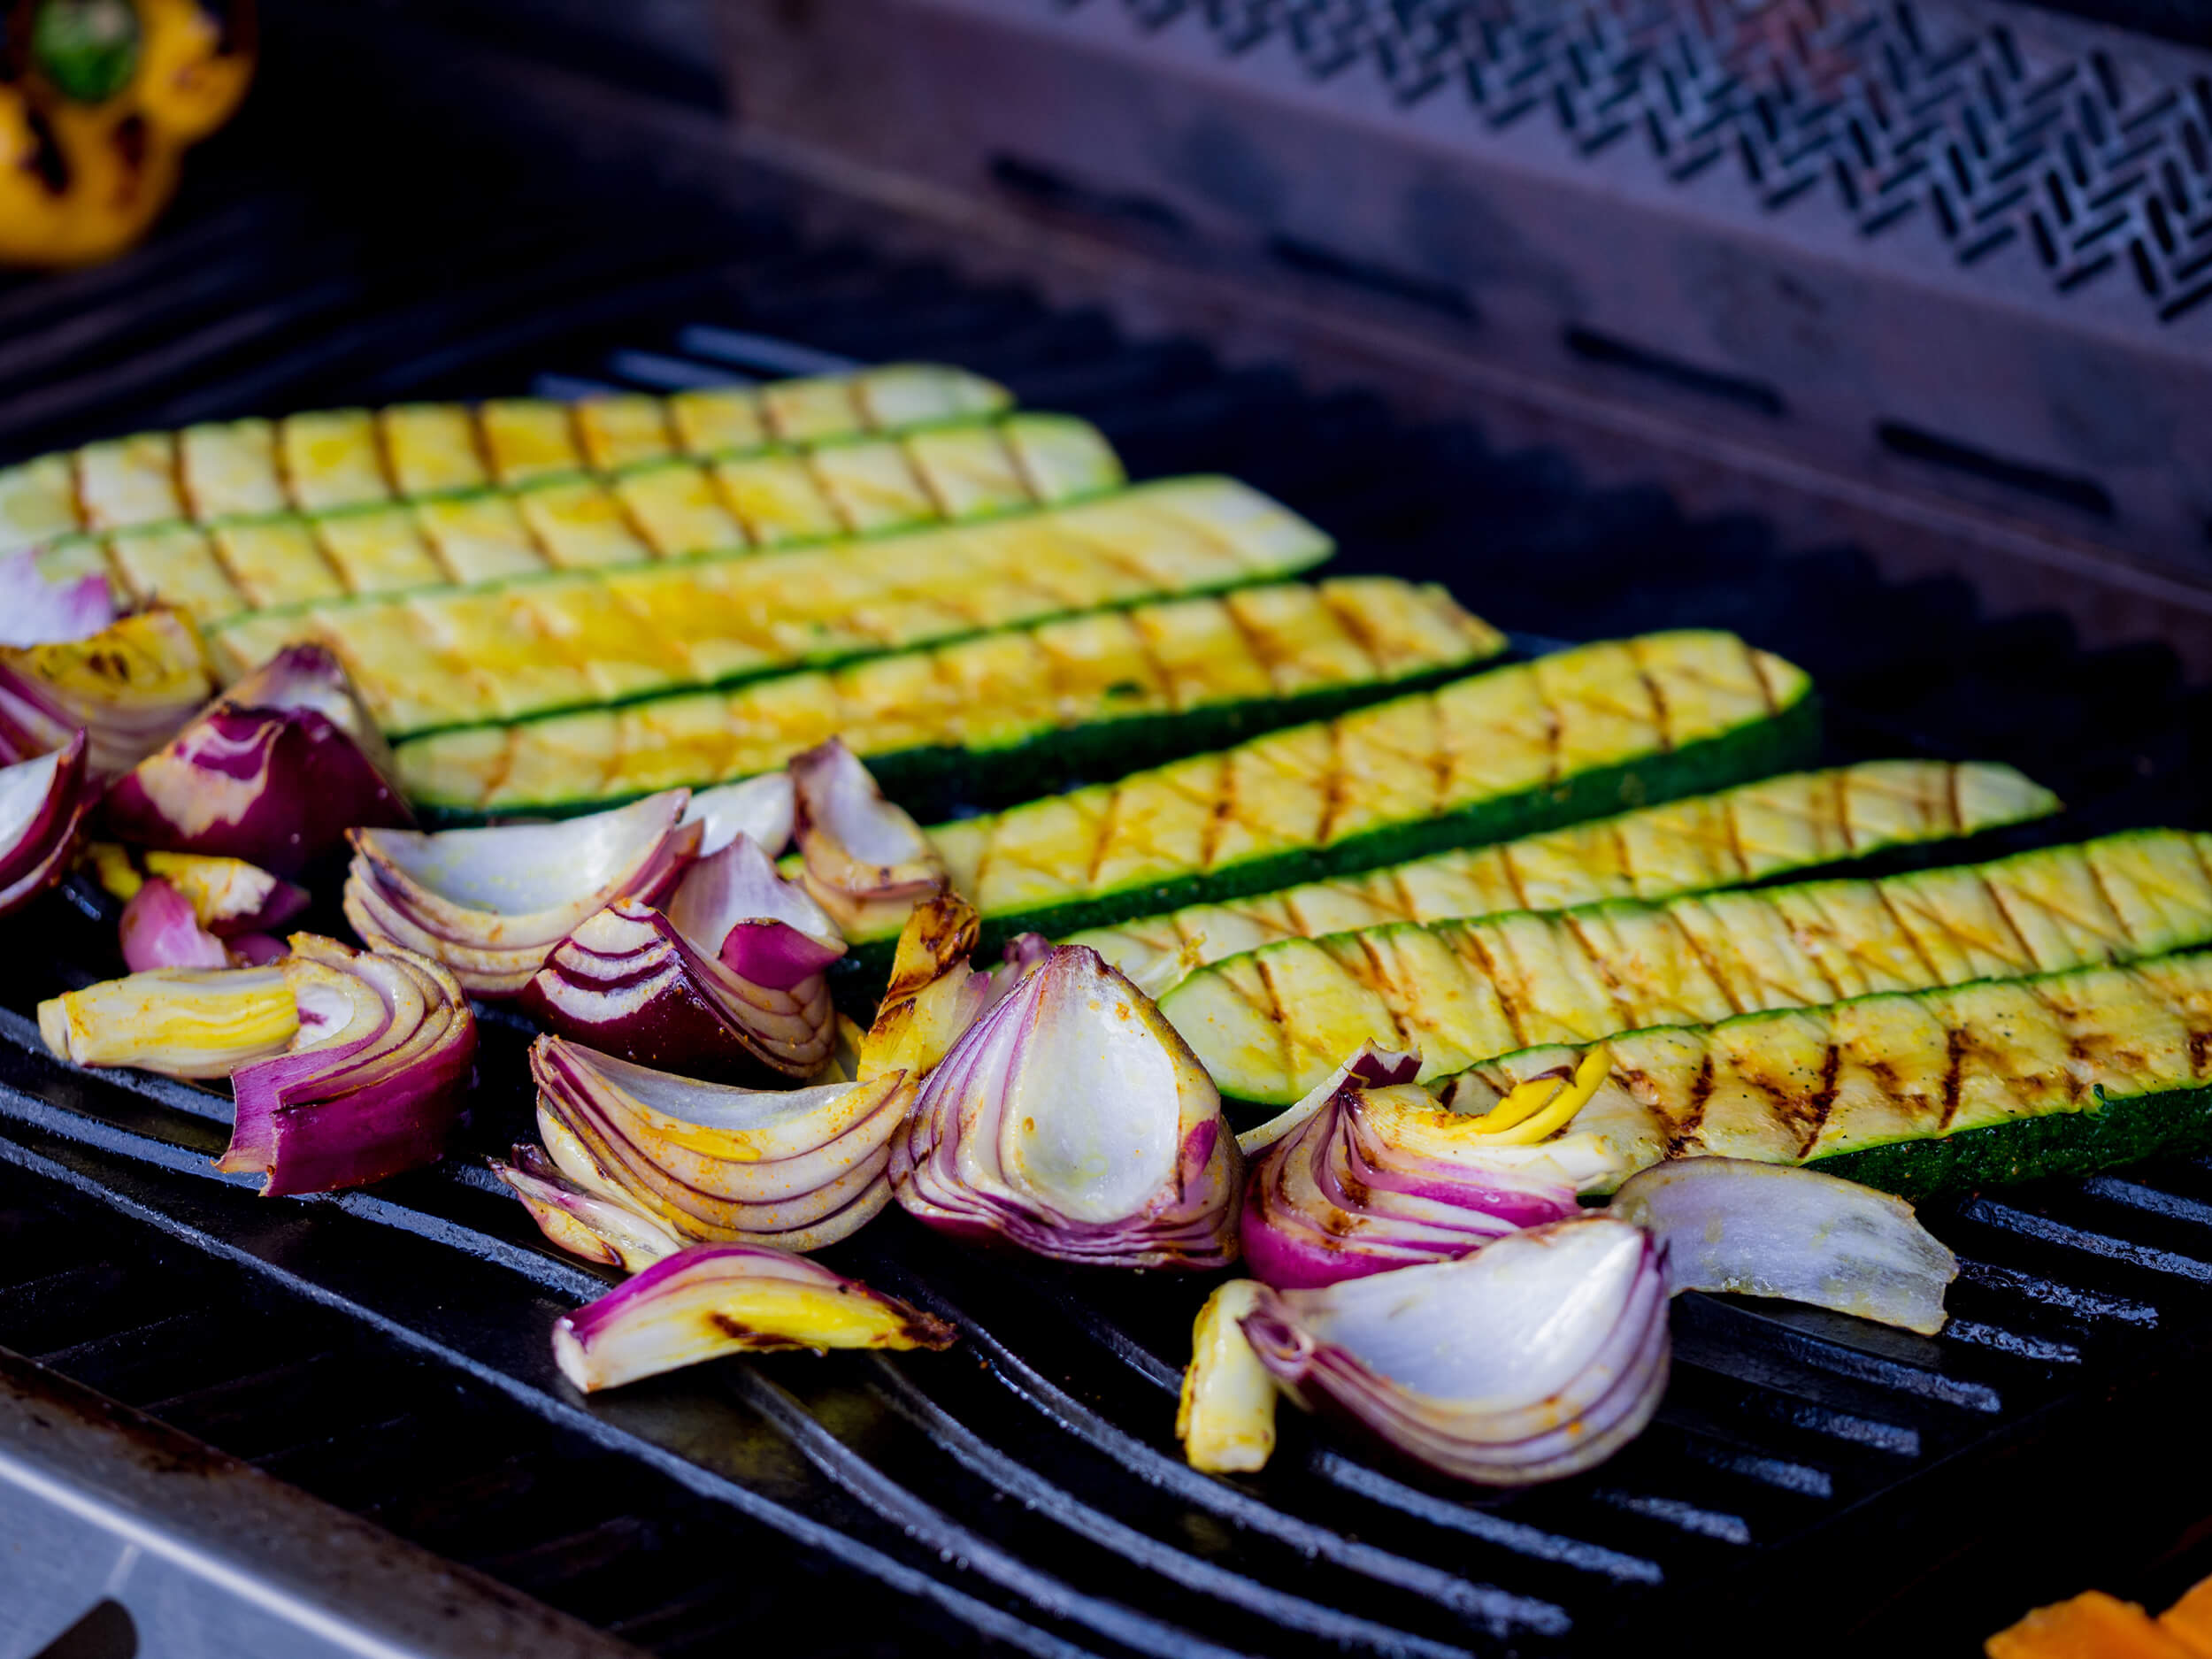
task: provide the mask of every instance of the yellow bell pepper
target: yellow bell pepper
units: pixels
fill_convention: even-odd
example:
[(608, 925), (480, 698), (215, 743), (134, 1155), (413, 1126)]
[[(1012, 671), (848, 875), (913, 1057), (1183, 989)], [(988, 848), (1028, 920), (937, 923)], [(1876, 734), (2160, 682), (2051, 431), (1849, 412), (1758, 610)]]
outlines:
[(234, 0), (227, 24), (193, 0), (38, 0), (33, 6), (22, 73), (0, 82), (0, 264), (57, 266), (96, 262), (122, 251), (143, 233), (175, 192), (183, 150), (222, 125), (242, 97), (252, 72), (252, 13), (249, 0)]

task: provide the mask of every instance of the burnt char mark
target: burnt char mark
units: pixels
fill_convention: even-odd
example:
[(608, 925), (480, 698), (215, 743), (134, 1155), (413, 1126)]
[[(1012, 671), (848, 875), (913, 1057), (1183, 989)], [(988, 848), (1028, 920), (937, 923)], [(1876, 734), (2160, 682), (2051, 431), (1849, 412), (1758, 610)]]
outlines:
[(1688, 1105), (1681, 1116), (1668, 1125), (1666, 1156), (1670, 1158), (1691, 1156), (1715, 1082), (1714, 1064), (1709, 1050), (1702, 1057), (1698, 1073), (1692, 1084)]
[(1803, 1134), (1797, 1153), (1801, 1159), (1809, 1157), (1817, 1143), (1833, 1108), (1838, 1091), (1841, 1056), (1839, 1046), (1832, 1041), (1827, 1046), (1819, 1086), (1808, 1102), (1802, 1117)]
[(1947, 1065), (1942, 1091), (1942, 1112), (1939, 1124), (1939, 1133), (1947, 1133), (1956, 1113), (1960, 1102), (1963, 1060), (1969, 1046), (1969, 1038), (1963, 1031), (1955, 1025), (1947, 1030)]

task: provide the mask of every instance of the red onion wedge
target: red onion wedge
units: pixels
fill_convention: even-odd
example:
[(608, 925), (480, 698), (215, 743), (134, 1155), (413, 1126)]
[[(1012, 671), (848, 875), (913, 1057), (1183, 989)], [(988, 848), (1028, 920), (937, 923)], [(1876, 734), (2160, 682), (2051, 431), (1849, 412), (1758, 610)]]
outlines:
[(683, 1248), (684, 1240), (654, 1218), (624, 1201), (603, 1195), (572, 1180), (537, 1147), (518, 1143), (511, 1152), (512, 1162), (490, 1161), (491, 1171), (518, 1196), (547, 1239), (565, 1252), (592, 1261), (634, 1273)]
[(349, 828), (409, 825), (412, 817), (389, 776), (389, 756), (339, 663), (322, 647), (295, 644), (238, 683), (112, 787), (103, 809), (110, 833), (128, 842), (171, 850), (241, 858), (282, 875), (296, 875), (340, 849)]
[(665, 915), (634, 899), (621, 899), (590, 918), (556, 947), (525, 987), (518, 1005), (549, 1029), (624, 1059), (703, 1078), (800, 1079), (812, 1075), (828, 1059), (834, 1043), (833, 1009), (826, 982), (818, 972), (784, 989), (758, 985), (741, 977), (695, 947)]
[(1300, 1405), (1331, 1413), (1434, 1473), (1487, 1486), (1513, 1486), (1562, 1478), (1597, 1465), (1637, 1435), (1652, 1417), (1665, 1386), (1669, 1351), (1665, 1286), (1656, 1245), (1640, 1227), (1604, 1217), (1558, 1222), (1508, 1235), (1461, 1259), (1350, 1279), (1317, 1289), (1261, 1292), (1241, 1326), (1260, 1362)]
[(290, 984), (280, 969), (160, 969), (91, 986), (39, 1003), (37, 1013), (41, 1033), (52, 1053), (83, 1067), (129, 1066), (181, 1078), (223, 1078), (249, 1062), (284, 1052), (302, 1028), (299, 1011)]
[(411, 950), (445, 964), (471, 995), (495, 998), (517, 995), (556, 947), (584, 921), (620, 896), (654, 904), (672, 887), (703, 833), (697, 824), (680, 825), (688, 792), (676, 788), (598, 814), (555, 822), (428, 833), (378, 828), (352, 831), (354, 854), (344, 891), (344, 911), (357, 933), (373, 945)]
[(961, 1237), (1005, 1240), (1057, 1259), (1105, 1265), (1210, 1270), (1234, 1260), (1241, 1162), (1207, 1071), (1150, 1002), (1087, 947), (1060, 947), (980, 1017), (921, 1084), (912, 1113), (895, 1141), (890, 1176), (900, 1203), (924, 1223)]
[(849, 1235), (887, 1204), (888, 1148), (910, 1097), (902, 1074), (787, 1091), (758, 1091), (707, 1083), (633, 1064), (556, 1036), (545, 1036), (530, 1051), (541, 1130), (552, 1161), (577, 1185), (642, 1210), (687, 1240), (771, 1243), (789, 1250), (814, 1250)]
[(787, 764), (795, 795), (794, 833), (802, 856), (803, 879), (810, 891), (843, 927), (856, 930), (902, 916), (912, 905), (945, 887), (948, 879), (942, 859), (910, 815), (887, 800), (867, 769), (839, 739), (834, 739), (793, 757)]
[(796, 1256), (755, 1245), (699, 1245), (653, 1264), (611, 1294), (561, 1318), (554, 1331), (554, 1353), (561, 1370), (576, 1388), (589, 1393), (733, 1353), (787, 1350), (946, 1348), (957, 1334), (946, 1322)]
[(1217, 1287), (1203, 1306), (1194, 1325), (1194, 1356), (1182, 1380), (1176, 1432), (1190, 1465), (1205, 1472), (1251, 1472), (1264, 1467), (1275, 1446), (1278, 1386), (1245, 1338), (1241, 1321), (1255, 1310), (1263, 1287), (1252, 1279), (1236, 1279)]
[(88, 744), (82, 733), (73, 733), (60, 749), (0, 769), (0, 916), (10, 914), (29, 902), (65, 872), (93, 799), (87, 770)]
[(163, 968), (223, 968), (233, 964), (223, 942), (203, 927), (191, 902), (165, 879), (155, 878), (144, 881), (124, 909), (119, 926), (119, 943), (126, 965), (134, 972)]
[(180, 613), (158, 608), (120, 619), (105, 630), (81, 641), (24, 647), (0, 646), (0, 759), (19, 760), (64, 747), (80, 729), (88, 735), (88, 772), (101, 782), (126, 772), (171, 738), (209, 698), (215, 686), (197, 633)]
[(684, 815), (685, 822), (698, 821), (704, 826), (699, 856), (709, 858), (741, 834), (749, 837), (772, 858), (781, 854), (792, 837), (795, 809), (795, 789), (789, 772), (777, 772), (695, 792)]
[(1572, 1186), (1496, 1164), (1489, 1156), (1481, 1119), (1447, 1113), (1428, 1092), (1412, 1084), (1419, 1057), (1378, 1051), (1370, 1045), (1291, 1112), (1240, 1140), (1248, 1152), (1271, 1130), (1275, 1135), (1251, 1169), (1239, 1227), (1248, 1271), (1277, 1289), (1317, 1286), (1359, 1276), (1462, 1256), (1510, 1232), (1579, 1215)]
[(116, 621), (115, 607), (105, 576), (92, 574), (61, 583), (49, 580), (39, 569), (37, 548), (25, 548), (0, 558), (0, 645), (20, 647), (80, 641), (105, 630)]
[(1910, 1205), (1900, 1198), (1815, 1170), (1718, 1157), (1697, 1157), (1660, 1164), (1631, 1177), (1613, 1196), (1608, 1213), (1649, 1231), (1662, 1248), (1670, 1292), (1693, 1290), (1787, 1298), (1932, 1336), (1945, 1324), (1944, 1294), (1959, 1270), (1955, 1257), (1918, 1222)]
[(232, 1074), (237, 1106), (232, 1139), (218, 1167), (264, 1174), (264, 1196), (334, 1191), (380, 1179), (442, 1158), (471, 1081), (477, 1045), (475, 1023), (457, 980), (438, 964), (411, 954), (357, 951), (334, 941), (301, 933), (279, 969), (294, 993), (302, 1030), (289, 1053), (241, 1067)]

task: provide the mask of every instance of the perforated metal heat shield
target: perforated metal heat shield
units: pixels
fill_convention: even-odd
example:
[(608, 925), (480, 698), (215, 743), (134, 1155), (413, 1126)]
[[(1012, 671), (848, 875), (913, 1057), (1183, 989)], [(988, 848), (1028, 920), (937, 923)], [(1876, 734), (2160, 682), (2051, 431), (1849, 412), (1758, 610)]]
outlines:
[(1700, 465), (1781, 480), (1822, 496), (1837, 520), (1881, 508), (1950, 548), (1986, 549), (1980, 579), (1994, 592), (2030, 592), (2055, 567), (2101, 582), (2177, 627), (2201, 627), (2212, 539), (2212, 55), (2024, 6), (1928, 0), (828, 0), (814, 5), (736, 7), (731, 62), (747, 127), (784, 146), (1030, 219), (1118, 236), (1164, 264), (1203, 265), (1253, 296), (1295, 295), (1392, 336), (1403, 376), (1586, 405)]
[[(1431, 1486), (1290, 1419), (1276, 1465), (1256, 1480), (1217, 1481), (1183, 1468), (1170, 1431), (1194, 1288), (1161, 1276), (1097, 1277), (953, 1248), (889, 1214), (832, 1260), (962, 1323), (951, 1354), (723, 1363), (584, 1403), (557, 1379), (546, 1339), (553, 1317), (598, 1283), (550, 1256), (475, 1162), (530, 1128), (516, 1033), (492, 1028), (467, 1138), (442, 1169), (328, 1202), (264, 1201), (208, 1167), (226, 1133), (211, 1095), (128, 1076), (73, 1074), (45, 1056), (23, 1017), (58, 984), (115, 971), (111, 931), (55, 898), (0, 933), (0, 1655), (32, 1655), (95, 1599), (122, 1608), (150, 1655), (160, 1634), (234, 1631), (231, 1603), (423, 1653), (589, 1651), (545, 1606), (649, 1651), (900, 1655), (973, 1648), (1046, 1655), (1599, 1652), (1655, 1640), (1719, 1653), (1962, 1652), (2025, 1606), (2094, 1583), (2156, 1603), (2212, 1567), (2201, 1523), (2212, 1462), (2212, 1167), (2187, 1161), (1970, 1197), (1928, 1212), (1966, 1263), (1947, 1333), (1930, 1341), (1772, 1304), (1691, 1298), (1676, 1307), (1676, 1379), (1653, 1432), (1596, 1474), (1509, 1500)], [(1365, 395), (1315, 396), (1278, 369), (1229, 370), (1193, 339), (1133, 340), (1093, 311), (667, 196), (533, 199), (442, 132), (334, 181), (268, 108), (195, 180), (202, 193), (146, 251), (110, 270), (0, 288), (0, 450), (11, 456), (104, 432), (327, 403), (802, 371), (827, 359), (945, 358), (1004, 379), (1025, 401), (1095, 419), (1141, 475), (1216, 468), (1249, 477), (1336, 534), (1346, 565), (1448, 580), (1472, 607), (1526, 634), (1585, 638), (1690, 621), (1732, 626), (1813, 669), (1830, 701), (1832, 755), (1978, 755), (2027, 765), (2073, 803), (2051, 838), (2139, 823), (2209, 824), (2207, 709), (2160, 646), (2090, 650), (2051, 612), (1995, 620), (1962, 582), (1888, 583), (1861, 551), (1781, 549), (1765, 524), (1685, 515), (1659, 482), (1600, 488), (1556, 450), (1498, 449), (1468, 421), (1408, 421)], [(209, 1445), (370, 1525), (358, 1528), (260, 1487)], [(72, 1573), (10, 1580), (28, 1539)], [(322, 118), (327, 89), (298, 74), (293, 115)], [(58, 1375), (152, 1417), (74, 1395)], [(288, 1530), (315, 1550), (255, 1548)]]

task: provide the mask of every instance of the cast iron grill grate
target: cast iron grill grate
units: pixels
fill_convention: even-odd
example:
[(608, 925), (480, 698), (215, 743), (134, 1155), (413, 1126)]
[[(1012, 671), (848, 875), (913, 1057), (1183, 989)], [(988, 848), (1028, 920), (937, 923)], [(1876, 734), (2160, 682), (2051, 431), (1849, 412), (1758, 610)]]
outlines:
[[(328, 1202), (264, 1204), (204, 1166), (224, 1135), (194, 1090), (60, 1069), (17, 1020), (0, 1053), (0, 1341), (657, 1653), (705, 1652), (772, 1620), (819, 1632), (819, 1652), (911, 1652), (985, 1640), (1025, 1652), (1539, 1653), (1607, 1644), (1642, 1627), (1790, 1606), (1816, 1570), (1838, 1636), (1954, 1559), (1985, 1575), (1942, 1598), (1944, 1636), (1970, 1637), (2049, 1591), (2053, 1561), (2093, 1571), (2094, 1548), (2026, 1548), (2037, 1525), (2111, 1501), (2113, 1444), (2192, 1394), (2212, 1315), (2212, 1165), (2188, 1163), (1970, 1200), (1931, 1217), (1967, 1263), (1951, 1331), (1930, 1341), (1786, 1308), (1691, 1299), (1677, 1307), (1678, 1378), (1654, 1432), (1594, 1476), (1503, 1502), (1430, 1488), (1292, 1419), (1276, 1467), (1250, 1483), (1194, 1476), (1172, 1446), (1173, 1389), (1196, 1296), (1158, 1277), (1103, 1279), (954, 1251), (892, 1214), (832, 1259), (963, 1324), (953, 1355), (722, 1364), (580, 1407), (555, 1379), (544, 1336), (557, 1304), (592, 1293), (590, 1276), (538, 1252), (525, 1217), (456, 1159), (446, 1170)], [(1753, 521), (1686, 521), (1659, 489), (1591, 489), (1557, 454), (1495, 452), (1467, 426), (1408, 428), (1371, 399), (1311, 396), (1282, 374), (1225, 369), (1194, 342), (1125, 343), (1103, 318), (849, 248), (804, 248), (772, 224), (724, 227), (713, 244), (577, 242), (547, 224), (498, 227), (483, 245), (544, 254), (523, 302), (480, 287), (505, 255), (459, 259), (438, 282), (399, 257), (366, 274), (306, 234), (275, 264), (245, 259), (234, 239), (283, 234), (283, 218), (244, 211), (198, 234), (271, 304), (321, 289), (311, 350), (287, 327), (170, 359), (136, 344), (212, 327), (213, 299), (165, 288), (131, 302), (132, 338), (58, 334), (73, 312), (67, 287), (0, 295), (0, 326), (41, 352), (36, 373), (0, 373), (0, 447), (20, 452), (99, 429), (355, 400), (626, 384), (816, 366), (810, 356), (950, 358), (1100, 423), (1140, 474), (1217, 468), (1272, 490), (1340, 536), (1346, 565), (1448, 580), (1473, 608), (1532, 637), (1586, 637), (1692, 621), (1732, 626), (1812, 667), (1830, 693), (1834, 756), (1972, 752), (2025, 764), (2074, 803), (2049, 836), (2145, 822), (2212, 823), (2202, 793), (2204, 709), (2158, 648), (2084, 654), (2055, 617), (1985, 622), (1961, 585), (1885, 586), (1853, 550), (1783, 554)], [(493, 1052), (470, 1151), (528, 1133), (518, 1065)], [(41, 926), (76, 978), (109, 971), (107, 934), (54, 904)], [(2136, 1524), (2108, 1519), (2094, 1547), (2135, 1566), (2177, 1533), (2156, 1504)], [(23, 1015), (65, 969), (36, 955), (0, 970), (0, 1002)], [(2186, 1440), (2160, 1450), (2181, 1491), (2208, 1460)], [(2085, 1406), (2117, 1394), (2125, 1420)]]

